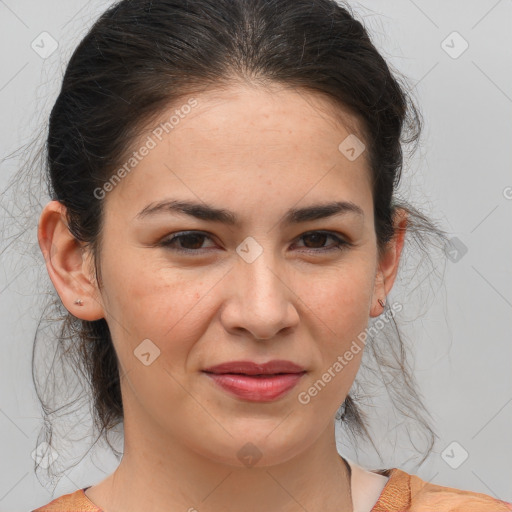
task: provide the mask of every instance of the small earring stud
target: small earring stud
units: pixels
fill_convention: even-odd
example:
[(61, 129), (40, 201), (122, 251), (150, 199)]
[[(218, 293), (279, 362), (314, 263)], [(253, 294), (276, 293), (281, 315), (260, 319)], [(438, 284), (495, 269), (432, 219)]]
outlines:
[(385, 307), (385, 303), (380, 299), (378, 299), (378, 301), (381, 306), (382, 307), (384, 308)]
[(81, 299), (77, 299), (73, 302), (76, 304), (80, 306), (84, 305), (83, 304), (82, 300)]

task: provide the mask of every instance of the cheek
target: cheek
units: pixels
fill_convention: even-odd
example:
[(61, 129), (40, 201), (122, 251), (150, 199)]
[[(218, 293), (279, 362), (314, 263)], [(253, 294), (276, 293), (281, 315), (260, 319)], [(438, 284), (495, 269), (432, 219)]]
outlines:
[(358, 372), (365, 345), (361, 334), (368, 327), (371, 295), (373, 290), (372, 272), (367, 266), (362, 264), (352, 266), (348, 272), (342, 269), (332, 272), (329, 278), (314, 281), (314, 285), (309, 287), (305, 302), (311, 310), (308, 314), (315, 325), (313, 329), (317, 355), (319, 363), (318, 372), (311, 383), (320, 396), (318, 401), (324, 407), (337, 407), (343, 402)]
[(120, 356), (129, 364), (134, 350), (145, 339), (151, 340), (158, 348), (163, 356), (167, 352), (172, 352), (171, 361), (179, 361), (179, 351), (185, 353), (203, 327), (196, 319), (207, 314), (205, 296), (212, 285), (206, 280), (181, 272), (177, 269), (159, 267), (155, 268), (149, 263), (135, 265), (137, 255), (126, 256), (121, 260), (104, 265), (104, 294), (107, 298), (106, 313), (107, 321)]
[[(206, 288), (204, 281), (192, 272), (174, 267), (168, 262), (156, 256), (159, 249), (136, 249), (123, 256), (122, 260), (111, 262), (110, 269), (112, 289), (115, 293), (115, 301), (130, 321), (144, 322), (145, 320), (163, 317), (168, 319), (164, 322), (167, 326), (174, 319), (182, 317), (195, 304), (199, 301)], [(135, 311), (137, 316), (132, 316)]]
[(300, 295), (304, 302), (319, 320), (323, 321), (327, 327), (344, 338), (355, 329), (365, 328), (369, 318), (371, 298), (374, 284), (371, 278), (371, 270), (365, 266), (359, 265), (359, 267), (351, 266), (350, 270), (340, 269), (310, 280), (302, 285), (303, 290)]

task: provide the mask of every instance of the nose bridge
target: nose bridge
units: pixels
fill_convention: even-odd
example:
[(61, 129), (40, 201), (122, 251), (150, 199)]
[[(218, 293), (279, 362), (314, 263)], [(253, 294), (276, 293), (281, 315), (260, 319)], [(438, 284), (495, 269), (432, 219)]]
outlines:
[(238, 277), (244, 281), (244, 295), (250, 298), (257, 299), (258, 304), (263, 300), (281, 300), (282, 290), (283, 283), (279, 276), (279, 271), (277, 267), (279, 264), (271, 247), (270, 241), (260, 243), (254, 237), (247, 237), (237, 248), (237, 252), (239, 256), (237, 264)]
[(260, 243), (252, 237), (248, 237), (237, 248), (238, 258), (235, 265), (233, 276), (235, 280), (234, 295), (231, 299), (224, 318), (227, 328), (243, 328), (259, 339), (270, 338), (277, 334), (283, 328), (292, 325), (297, 319), (297, 315), (293, 313), (294, 309), (290, 303), (290, 291), (283, 281), (281, 265), (271, 247), (270, 241)]

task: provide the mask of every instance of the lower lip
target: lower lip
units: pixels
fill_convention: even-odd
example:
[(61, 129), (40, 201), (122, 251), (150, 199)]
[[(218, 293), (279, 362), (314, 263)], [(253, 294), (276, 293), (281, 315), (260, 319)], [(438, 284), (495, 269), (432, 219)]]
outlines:
[(252, 376), (236, 374), (216, 374), (205, 372), (207, 375), (225, 390), (240, 398), (247, 400), (260, 402), (271, 401), (280, 397), (293, 388), (303, 376), (305, 372), (300, 373), (280, 374), (268, 376)]

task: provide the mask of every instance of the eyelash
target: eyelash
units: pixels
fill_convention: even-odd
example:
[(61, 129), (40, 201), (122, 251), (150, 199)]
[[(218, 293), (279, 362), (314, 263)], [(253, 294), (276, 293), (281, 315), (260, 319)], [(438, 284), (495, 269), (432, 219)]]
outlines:
[[(176, 241), (191, 236), (201, 236), (206, 238), (210, 238), (208, 234), (198, 231), (190, 231), (188, 232), (183, 232), (175, 235), (160, 242), (158, 245), (163, 246), (173, 251), (188, 254), (195, 254), (205, 252), (200, 249), (186, 249), (171, 245)], [(328, 231), (309, 231), (300, 236), (299, 240), (310, 235), (319, 234), (326, 235), (334, 239), (336, 242), (334, 246), (326, 248), (314, 249), (310, 249), (300, 252), (304, 252), (312, 254), (325, 253), (337, 250), (343, 250), (347, 247), (353, 245), (342, 239), (333, 233)]]

